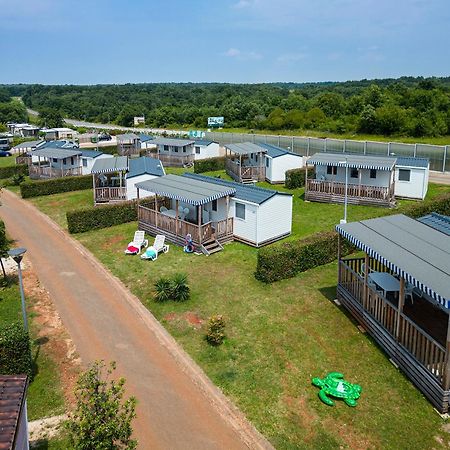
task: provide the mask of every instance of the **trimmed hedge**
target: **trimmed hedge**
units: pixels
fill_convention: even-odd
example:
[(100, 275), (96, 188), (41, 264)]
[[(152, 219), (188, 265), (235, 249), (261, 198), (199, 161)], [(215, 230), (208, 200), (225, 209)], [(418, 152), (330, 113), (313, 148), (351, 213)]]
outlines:
[[(404, 214), (410, 217), (414, 218), (418, 218), (431, 213), (431, 212), (435, 212), (444, 215), (450, 216), (450, 193), (446, 193), (448, 194), (443, 194), (436, 197), (432, 200), (427, 201), (419, 202), (408, 207), (404, 212)], [(398, 213), (394, 211), (393, 214)]]
[(216, 157), (214, 158), (210, 158), (202, 160), (198, 160), (194, 162), (194, 173), (200, 173), (212, 171), (225, 170), (225, 157)]
[(49, 195), (66, 192), (88, 189), (92, 188), (92, 175), (86, 175), (84, 176), (78, 176), (57, 178), (45, 180), (31, 181), (23, 182), (20, 186), (21, 194), (22, 198), (28, 198)]
[[(289, 189), (293, 189), (300, 188), (305, 186), (305, 176), (306, 168), (297, 168), (286, 171), (285, 182), (285, 187)], [(308, 178), (315, 178), (315, 170), (311, 168), (312, 169), (308, 169)]]
[(4, 167), (0, 167), (0, 179), (5, 179), (10, 178), (15, 175), (17, 174), (28, 175), (28, 165), (26, 164), (22, 164), (18, 165)]
[[(258, 251), (257, 264), (255, 278), (263, 282), (268, 283), (284, 279), (293, 277), (299, 273), (331, 262), (336, 259), (338, 248), (338, 233), (334, 232), (324, 232), (315, 234), (306, 239), (276, 244), (263, 248)], [(344, 239), (341, 239), (341, 256), (349, 255), (355, 248)]]
[(138, 219), (137, 214), (137, 207), (138, 205), (136, 201), (132, 201), (113, 205), (100, 206), (76, 210), (67, 212), (66, 215), (68, 227), (68, 231), (71, 233), (79, 233), (97, 229), (105, 228), (120, 224), (139, 220)]
[(33, 372), (30, 337), (28, 333), (20, 322), (16, 322), (5, 326), (0, 329), (0, 373), (5, 375), (22, 374), (26, 374), (31, 377)]

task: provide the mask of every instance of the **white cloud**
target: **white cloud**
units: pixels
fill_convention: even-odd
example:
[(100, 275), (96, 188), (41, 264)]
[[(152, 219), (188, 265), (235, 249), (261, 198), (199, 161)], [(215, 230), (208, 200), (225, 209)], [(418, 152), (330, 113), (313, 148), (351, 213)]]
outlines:
[(244, 52), (238, 49), (234, 48), (230, 48), (225, 52), (223, 54), (224, 56), (237, 59), (240, 60), (258, 60), (262, 58), (262, 56), (260, 53), (252, 51), (246, 52)]

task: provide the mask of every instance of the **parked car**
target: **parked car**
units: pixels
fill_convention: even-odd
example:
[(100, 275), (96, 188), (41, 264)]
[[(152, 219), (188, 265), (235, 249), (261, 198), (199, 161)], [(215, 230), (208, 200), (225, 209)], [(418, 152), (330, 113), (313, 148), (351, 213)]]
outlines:
[(7, 151), (1, 150), (0, 151), (0, 157), (4, 157), (11, 156), (11, 153)]
[(110, 135), (106, 133), (100, 133), (98, 136), (98, 141), (110, 141), (112, 139)]

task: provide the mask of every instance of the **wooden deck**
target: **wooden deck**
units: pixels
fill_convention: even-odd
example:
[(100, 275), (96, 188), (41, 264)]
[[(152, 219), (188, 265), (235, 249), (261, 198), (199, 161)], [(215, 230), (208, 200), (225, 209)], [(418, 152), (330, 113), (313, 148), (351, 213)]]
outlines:
[(265, 166), (242, 166), (232, 161), (231, 159), (227, 158), (225, 161), (225, 167), (227, 174), (231, 176), (235, 181), (242, 183), (242, 182), (259, 181), (265, 181)]
[(170, 217), (150, 207), (139, 206), (138, 213), (139, 229), (143, 230), (152, 235), (160, 234), (164, 234), (169, 241), (179, 245), (184, 245), (186, 235), (190, 233), (196, 246), (199, 246), (208, 241), (214, 239), (221, 243), (227, 242), (233, 240), (233, 218), (229, 218), (218, 222), (210, 222), (200, 225), (183, 220)]
[(51, 178), (59, 178), (69, 176), (78, 176), (82, 174), (82, 168), (80, 167), (68, 169), (60, 169), (54, 168), (50, 166), (38, 166), (33, 164), (29, 166), (29, 175), (31, 179), (38, 179), (42, 178), (46, 179)]
[(166, 166), (171, 167), (185, 167), (190, 166), (194, 163), (195, 157), (194, 153), (189, 155), (181, 153), (180, 154), (174, 153), (167, 154), (163, 153), (158, 153), (154, 151), (147, 151), (147, 156), (158, 159)]
[[(440, 412), (447, 412), (449, 408), (449, 382), (448, 355), (442, 340), (442, 328), (447, 329), (448, 315), (443, 312), (435, 311), (435, 318), (428, 323), (432, 324), (437, 317), (441, 323), (425, 331), (413, 318), (423, 314), (425, 305), (415, 298), (413, 305), (406, 305), (400, 313), (395, 303), (369, 287), (365, 285), (364, 278), (361, 274), (361, 266), (364, 262), (364, 258), (352, 258), (339, 261), (339, 281), (337, 291), (337, 297), (341, 302), (370, 334), (389, 356), (406, 374)], [(371, 269), (378, 271), (389, 271), (377, 261), (371, 260)], [(426, 321), (422, 320), (422, 325), (426, 326)], [(419, 311), (415, 310), (420, 304)], [(430, 303), (429, 308), (434, 308)]]
[[(395, 205), (394, 186), (388, 187), (381, 187), (353, 184), (347, 184), (347, 195), (349, 204), (372, 205), (376, 205), (389, 207)], [(325, 181), (314, 179), (308, 179), (305, 192), (305, 199), (311, 201), (333, 203), (343, 203), (345, 200), (345, 183), (330, 181)]]
[(126, 187), (96, 187), (94, 190), (94, 201), (97, 205), (97, 203), (104, 203), (125, 201), (127, 199), (126, 192)]

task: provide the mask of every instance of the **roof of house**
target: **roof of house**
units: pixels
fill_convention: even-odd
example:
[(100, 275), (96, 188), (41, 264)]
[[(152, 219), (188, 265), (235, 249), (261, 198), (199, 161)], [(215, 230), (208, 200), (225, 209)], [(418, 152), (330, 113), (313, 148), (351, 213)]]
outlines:
[(195, 142), (194, 140), (171, 138), (163, 138), (162, 137), (154, 139), (154, 144), (159, 145), (165, 145), (182, 147), (183, 146), (194, 144)]
[(277, 195), (285, 195), (292, 196), (292, 194), (250, 185), (243, 184), (232, 181), (225, 180), (220, 178), (191, 173), (184, 173), (182, 177), (185, 177), (219, 185), (235, 189), (234, 198), (257, 204), (262, 204), (271, 198)]
[(92, 174), (105, 173), (125, 171), (129, 170), (128, 169), (128, 156), (118, 156), (111, 158), (102, 158), (95, 161), (91, 171)]
[(280, 156), (289, 155), (295, 156), (301, 158), (303, 157), (300, 155), (284, 149), (271, 144), (263, 143), (257, 144), (267, 150), (267, 155), (272, 158), (275, 158)]
[(16, 146), (13, 147), (13, 149), (17, 149), (34, 148), (46, 141), (40, 140), (34, 140), (32, 141), (26, 141), (16, 145)]
[(146, 142), (152, 140), (154, 140), (154, 137), (150, 135), (144, 134), (139, 134), (139, 139), (140, 137), (141, 142)]
[(33, 151), (33, 155), (48, 158), (63, 159), (76, 156), (83, 154), (79, 149), (59, 148), (40, 148)]
[(160, 195), (173, 199), (179, 200), (196, 206), (205, 204), (222, 197), (233, 194), (237, 191), (233, 188), (225, 186), (220, 186), (216, 184), (196, 179), (192, 179), (182, 176), (170, 174), (165, 176), (142, 182), (136, 184), (136, 187)]
[(47, 148), (78, 148), (78, 144), (72, 141), (66, 140), (51, 140), (53, 141), (48, 141), (44, 143), (39, 147), (40, 149)]
[(95, 159), (96, 158), (101, 155), (103, 155), (103, 152), (97, 150), (87, 149), (80, 149), (82, 157), (93, 158)]
[(0, 449), (10, 449), (14, 448), (14, 443), (21, 413), (24, 402), (26, 398), (27, 380), (27, 375), (0, 375)]
[(433, 212), (430, 214), (417, 219), (421, 222), (441, 232), (450, 236), (450, 216), (446, 216)]
[(155, 158), (147, 157), (143, 156), (138, 158), (130, 158), (129, 163), (129, 171), (126, 177), (127, 179), (145, 174), (153, 175), (158, 176), (164, 176), (165, 172), (162, 164), (160, 160)]
[(117, 142), (118, 141), (130, 141), (139, 140), (140, 138), (139, 136), (133, 133), (127, 133), (123, 134), (120, 134), (116, 135)]
[(243, 142), (245, 143), (229, 144), (225, 145), (226, 148), (232, 152), (237, 154), (244, 155), (250, 154), (253, 153), (267, 153), (267, 149), (262, 147), (258, 144), (253, 143), (249, 142)]
[(193, 142), (195, 142), (195, 145), (200, 146), (207, 146), (213, 143), (216, 143), (216, 141), (200, 139), (197, 139)]
[(76, 131), (70, 128), (64, 127), (59, 127), (55, 128), (42, 129), (40, 130), (46, 133), (51, 132), (71, 132), (76, 133)]
[(392, 170), (396, 162), (395, 158), (385, 156), (367, 155), (343, 153), (330, 153), (316, 153), (308, 160), (308, 164), (313, 165), (331, 165), (341, 167), (345, 167), (361, 169)]
[(336, 226), (337, 231), (356, 246), (387, 266), (395, 273), (403, 277), (409, 282), (418, 287), (444, 306), (449, 309), (450, 297), (450, 236), (439, 231), (421, 222), (400, 214), (339, 225)]
[(396, 159), (396, 166), (414, 167), (419, 168), (428, 168), (429, 164), (429, 159), (425, 158), (411, 157), (407, 157), (397, 156)]

